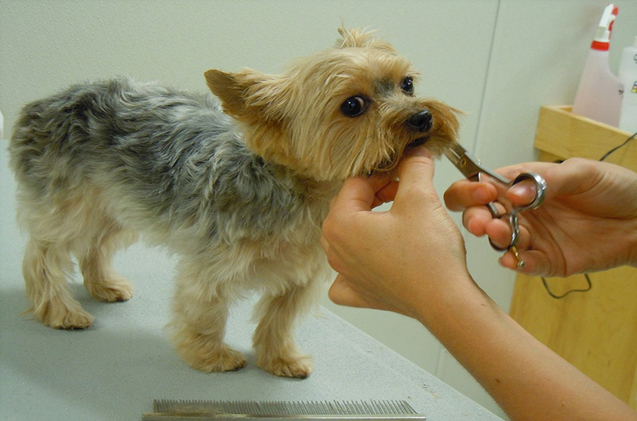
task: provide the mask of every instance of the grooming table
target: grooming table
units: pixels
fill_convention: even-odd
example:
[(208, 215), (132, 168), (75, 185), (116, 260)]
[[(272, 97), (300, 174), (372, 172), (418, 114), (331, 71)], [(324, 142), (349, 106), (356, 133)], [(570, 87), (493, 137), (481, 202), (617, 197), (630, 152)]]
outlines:
[(153, 399), (249, 400), (254, 401), (332, 401), (405, 400), (418, 412), (426, 415), (428, 420), (494, 420), (499, 418), (447, 385), (325, 309), (320, 308), (301, 323), (295, 332), (300, 348), (314, 356), (314, 372), (308, 379), (302, 380), (275, 377), (256, 367), (250, 341), (254, 325), (250, 320), (253, 297), (233, 307), (227, 330), (227, 342), (247, 355), (248, 366), (237, 372), (205, 374), (194, 370), (182, 362), (170, 344), (164, 327), (169, 320), (175, 260), (161, 250), (136, 245), (116, 257), (116, 269), (135, 284), (134, 298), (126, 303), (99, 303), (91, 300), (78, 281), (71, 286), (76, 297), (95, 318), (95, 325), (83, 331), (58, 331), (44, 326), (21, 314), (28, 307), (21, 272), (21, 259), (25, 241), (15, 224), (15, 186), (12, 175), (7, 168), (7, 153), (4, 145), (0, 150), (0, 342), (0, 420), (140, 420), (142, 413), (151, 411)]

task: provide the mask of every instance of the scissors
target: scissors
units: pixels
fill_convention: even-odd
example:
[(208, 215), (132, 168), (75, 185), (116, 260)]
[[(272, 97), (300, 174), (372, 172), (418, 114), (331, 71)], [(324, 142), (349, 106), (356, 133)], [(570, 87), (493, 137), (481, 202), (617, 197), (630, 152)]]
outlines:
[(539, 208), (544, 201), (546, 188), (546, 181), (538, 174), (531, 172), (525, 172), (520, 174), (512, 181), (482, 166), (480, 161), (468, 153), (466, 149), (459, 144), (455, 143), (448, 149), (445, 152), (446, 157), (451, 161), (466, 178), (472, 181), (483, 181), (483, 175), (487, 175), (503, 186), (508, 188), (516, 184), (526, 180), (530, 180), (535, 184), (536, 192), (534, 199), (529, 204), (522, 206), (513, 206), (510, 211), (502, 214), (498, 212), (494, 202), (487, 203), (487, 207), (494, 218), (501, 218), (508, 216), (512, 231), (510, 243), (505, 250), (498, 247), (489, 239), (491, 246), (498, 251), (512, 251), (516, 260), (516, 265), (520, 269), (525, 267), (525, 262), (521, 260), (517, 248), (520, 231), (518, 217), (520, 212), (527, 210), (533, 210)]

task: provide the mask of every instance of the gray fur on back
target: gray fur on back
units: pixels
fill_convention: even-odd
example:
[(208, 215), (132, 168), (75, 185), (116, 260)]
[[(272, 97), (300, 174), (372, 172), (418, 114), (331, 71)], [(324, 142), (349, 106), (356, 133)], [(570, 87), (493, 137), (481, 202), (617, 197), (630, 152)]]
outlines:
[[(276, 232), (280, 235), (307, 212), (307, 201), (302, 184), (284, 168), (264, 161), (248, 149), (232, 121), (210, 95), (195, 95), (155, 85), (123, 79), (76, 85), (57, 95), (25, 106), (18, 121), (11, 145), (13, 166), (18, 180), (43, 197), (74, 188), (87, 179), (108, 199), (109, 206), (127, 207), (121, 223), (129, 228), (143, 231), (147, 228), (167, 238), (177, 232), (208, 244), (242, 237), (258, 240)], [(320, 220), (310, 218), (318, 227)]]

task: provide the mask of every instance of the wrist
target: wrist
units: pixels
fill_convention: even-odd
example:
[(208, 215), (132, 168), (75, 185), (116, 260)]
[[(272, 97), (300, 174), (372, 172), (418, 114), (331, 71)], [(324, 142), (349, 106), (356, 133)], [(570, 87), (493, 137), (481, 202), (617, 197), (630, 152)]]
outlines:
[[(457, 329), (463, 329), (472, 323), (474, 317), (483, 317), (487, 313), (496, 314), (501, 310), (475, 282), (468, 272), (464, 271), (456, 274), (450, 274), (438, 283), (434, 291), (427, 291), (417, 297), (417, 304), (412, 306), (417, 313), (412, 316), (422, 323), (429, 331), (440, 339), (440, 335), (450, 334)], [(444, 287), (439, 285), (444, 283)]]

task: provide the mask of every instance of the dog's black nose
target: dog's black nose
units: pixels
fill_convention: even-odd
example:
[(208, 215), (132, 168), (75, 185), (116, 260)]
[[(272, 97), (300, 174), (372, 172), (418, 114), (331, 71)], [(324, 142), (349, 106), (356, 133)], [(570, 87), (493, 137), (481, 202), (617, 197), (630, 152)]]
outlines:
[(411, 129), (420, 132), (425, 132), (429, 131), (432, 127), (433, 123), (433, 116), (428, 110), (424, 110), (412, 115), (406, 122), (406, 125)]

